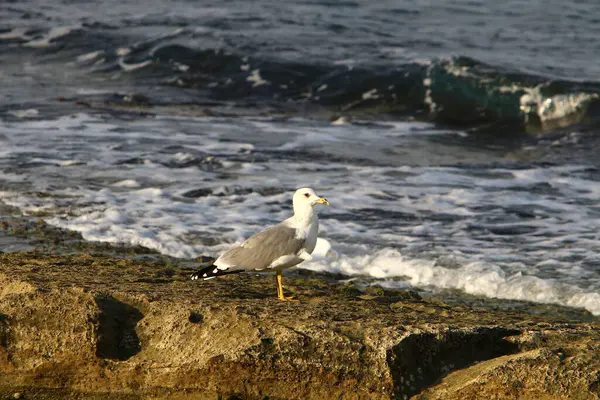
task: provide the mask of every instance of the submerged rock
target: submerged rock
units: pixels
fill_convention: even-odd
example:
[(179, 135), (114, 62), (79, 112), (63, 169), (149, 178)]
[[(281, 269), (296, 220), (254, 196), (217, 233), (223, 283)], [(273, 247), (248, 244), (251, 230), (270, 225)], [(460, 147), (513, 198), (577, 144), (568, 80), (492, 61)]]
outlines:
[(490, 311), (429, 301), (401, 292), (384, 292), (373, 295), (332, 283), (313, 275), (285, 279), (286, 291), (294, 293), (301, 302), (283, 302), (276, 300), (274, 279), (270, 275), (242, 274), (197, 283), (188, 280), (189, 270), (157, 261), (143, 261), (88, 254), (63, 256), (26, 252), (0, 254), (0, 397), (9, 398), (18, 392), (21, 398), (137, 399), (141, 398), (198, 399), (447, 399), (508, 398), (535, 399), (570, 398), (591, 399), (600, 397), (600, 326), (595, 322), (583, 323), (513, 311)]

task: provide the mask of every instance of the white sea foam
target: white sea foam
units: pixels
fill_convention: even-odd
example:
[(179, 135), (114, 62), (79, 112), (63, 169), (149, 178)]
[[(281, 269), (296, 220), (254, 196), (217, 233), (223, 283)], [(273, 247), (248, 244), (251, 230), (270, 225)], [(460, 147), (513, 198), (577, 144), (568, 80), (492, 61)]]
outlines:
[(116, 54), (117, 55), (123, 57), (131, 53), (131, 49), (129, 48), (117, 48), (115, 52)]
[(425, 89), (424, 103), (428, 105), (429, 109), (432, 114), (436, 112), (437, 106), (433, 99), (431, 86), (432, 82), (431, 77), (431, 70), (434, 66), (431, 64), (427, 66), (425, 79), (423, 81), (423, 85)]
[(3, 39), (19, 39), (30, 40), (31, 36), (27, 34), (27, 33), (29, 29), (25, 27), (16, 27), (10, 31), (2, 33), (0, 33), (0, 40)]
[(261, 77), (259, 69), (254, 69), (252, 72), (246, 79), (249, 82), (251, 82), (253, 87), (256, 87), (269, 84), (269, 82)]
[(78, 88), (74, 90), (75, 93), (79, 95), (96, 95), (103, 94), (112, 93), (114, 92), (110, 90), (91, 88)]
[(87, 53), (77, 56), (77, 61), (80, 62), (85, 62), (93, 60), (100, 56), (103, 52), (104, 51), (93, 51), (95, 52), (91, 52)]
[(7, 112), (7, 113), (12, 115), (18, 118), (34, 118), (38, 116), (40, 112), (36, 109), (32, 108), (29, 109), (19, 110), (11, 110)]
[(338, 255), (332, 248), (331, 242), (326, 239), (322, 238), (317, 238), (316, 246), (312, 254), (313, 260), (336, 259)]
[(151, 60), (147, 60), (142, 62), (136, 63), (126, 63), (123, 58), (119, 58), (118, 63), (121, 68), (125, 71), (132, 71), (143, 68), (153, 63)]
[(117, 182), (114, 183), (113, 186), (122, 187), (128, 187), (132, 188), (139, 187), (140, 185), (136, 180), (132, 179), (128, 179), (124, 180)]
[[(436, 265), (436, 261), (427, 261), (416, 259), (405, 259), (398, 250), (388, 248), (373, 253), (354, 257), (342, 256), (337, 259), (317, 260), (302, 264), (302, 268), (318, 271), (334, 272), (352, 276), (363, 275), (381, 279), (396, 278), (403, 278), (414, 287), (430, 286), (445, 289), (457, 289), (469, 294), (486, 297), (548, 303), (584, 308), (595, 315), (600, 315), (600, 293), (586, 292), (579, 288), (571, 285), (558, 283), (550, 279), (543, 279), (518, 272), (510, 275), (496, 265), (479, 262), (465, 262), (457, 268), (448, 268)], [(404, 287), (406, 282), (387, 281), (386, 285)]]
[(45, 36), (39, 39), (26, 42), (23, 46), (32, 47), (47, 47), (51, 45), (53, 40), (54, 40), (67, 35), (76, 30), (80, 29), (80, 26), (67, 26), (63, 27), (55, 27), (51, 29)]
[(176, 62), (175, 61), (174, 65), (179, 71), (186, 72), (189, 70), (190, 66), (188, 65)]
[(332, 125), (344, 125), (348, 124), (349, 121), (347, 117), (341, 116), (340, 117), (336, 119), (331, 122)]
[(548, 97), (544, 96), (541, 91), (547, 84), (543, 84), (532, 88), (525, 88), (525, 92), (520, 99), (520, 109), (527, 115), (533, 113), (537, 114), (541, 122), (549, 122), (570, 116), (585, 110), (588, 104), (593, 100), (598, 99), (598, 93), (579, 93), (559, 95)]
[(59, 163), (60, 166), (65, 167), (69, 167), (83, 164), (85, 162), (83, 162), (79, 160), (60, 160)]
[(362, 95), (362, 99), (365, 100), (374, 99), (378, 99), (379, 97), (378, 93), (377, 95), (378, 90), (375, 88), (363, 93)]

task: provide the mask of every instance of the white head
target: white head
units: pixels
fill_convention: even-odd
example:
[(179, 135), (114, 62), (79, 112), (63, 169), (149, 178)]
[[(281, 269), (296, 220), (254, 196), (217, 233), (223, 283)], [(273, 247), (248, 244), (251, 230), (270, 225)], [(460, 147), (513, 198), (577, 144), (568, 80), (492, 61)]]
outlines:
[(309, 188), (299, 188), (295, 193), (293, 197), (293, 206), (295, 215), (300, 216), (312, 213), (312, 208), (317, 204), (322, 204), (329, 205), (330, 203), (324, 198), (320, 197), (315, 193), (313, 189)]

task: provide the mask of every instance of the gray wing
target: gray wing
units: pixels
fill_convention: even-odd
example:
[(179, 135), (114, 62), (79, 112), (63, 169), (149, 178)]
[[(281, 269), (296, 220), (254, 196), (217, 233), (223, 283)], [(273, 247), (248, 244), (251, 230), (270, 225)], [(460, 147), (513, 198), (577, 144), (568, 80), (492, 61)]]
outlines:
[(296, 238), (296, 229), (283, 224), (279, 224), (255, 234), (248, 239), (241, 245), (231, 249), (218, 258), (223, 262), (239, 269), (263, 269), (269, 267), (277, 258), (287, 255), (295, 255), (303, 249), (306, 240)]

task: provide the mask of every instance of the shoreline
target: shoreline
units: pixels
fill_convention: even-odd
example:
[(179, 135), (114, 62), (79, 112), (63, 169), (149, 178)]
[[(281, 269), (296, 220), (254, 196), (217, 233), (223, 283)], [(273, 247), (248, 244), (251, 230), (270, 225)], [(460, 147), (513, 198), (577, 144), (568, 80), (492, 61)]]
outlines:
[[(119, 258), (159, 262), (172, 267), (177, 266), (193, 268), (213, 258), (205, 256), (200, 256), (194, 259), (184, 259), (168, 256), (142, 246), (89, 241), (83, 239), (80, 233), (52, 226), (43, 221), (42, 216), (24, 216), (15, 208), (0, 203), (0, 248), (8, 248), (7, 253), (18, 251), (31, 251), (49, 255), (70, 256), (80, 254), (91, 254)], [(433, 293), (424, 288), (409, 288), (427, 299), (452, 305), (479, 308), (486, 310), (512, 311), (582, 322), (600, 321), (600, 316), (595, 316), (585, 309), (565, 306), (551, 303), (538, 303), (530, 301), (477, 296), (452, 289), (440, 289)], [(331, 284), (339, 285), (351, 280), (350, 285), (354, 285), (361, 290), (380, 292), (388, 291), (394, 292), (394, 289), (384, 289), (379, 286), (377, 280), (371, 277), (354, 277), (324, 272), (314, 272), (300, 268), (293, 268), (285, 272), (287, 276), (317, 276)]]

